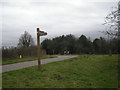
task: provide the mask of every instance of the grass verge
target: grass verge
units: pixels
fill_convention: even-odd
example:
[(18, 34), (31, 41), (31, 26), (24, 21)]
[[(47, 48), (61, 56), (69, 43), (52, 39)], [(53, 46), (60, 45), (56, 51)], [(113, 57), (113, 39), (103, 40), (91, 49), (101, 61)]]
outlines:
[(22, 69), (19, 70), (6, 72), (2, 74), (2, 84), (3, 88), (117, 88), (118, 86), (118, 67), (117, 69), (118, 61), (118, 56), (116, 55), (110, 56), (112, 57), (105, 55), (80, 55), (78, 57), (62, 61), (55, 62), (42, 65), (42, 69), (39, 71), (36, 66), (31, 67)]
[[(23, 58), (19, 59), (20, 58), (14, 59), (10, 59), (2, 60), (2, 65), (9, 64), (17, 63), (21, 62), (30, 61), (37, 60), (37, 57), (27, 57)], [(41, 59), (54, 58), (58, 56), (55, 55), (49, 55), (45, 56), (42, 56)]]

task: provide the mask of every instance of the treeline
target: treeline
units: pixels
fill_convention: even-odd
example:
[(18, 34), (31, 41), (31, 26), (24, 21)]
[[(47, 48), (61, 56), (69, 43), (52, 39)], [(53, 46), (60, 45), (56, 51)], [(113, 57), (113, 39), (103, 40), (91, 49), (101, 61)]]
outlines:
[[(20, 54), (22, 57), (37, 57), (37, 47), (34, 43), (34, 41), (31, 35), (26, 31), (25, 30), (24, 34), (21, 35), (19, 39), (19, 41), (17, 47), (4, 47), (3, 45), (2, 50), (2, 57), (3, 61), (4, 59), (13, 58), (19, 58)], [(43, 55), (47, 55), (46, 54), (45, 50), (41, 50), (41, 56)]]
[(27, 47), (2, 47), (2, 57), (3, 59), (10, 58), (19, 58), (20, 55), (22, 55), (22, 57), (32, 56), (35, 57), (37, 56), (37, 47), (36, 46), (33, 46), (29, 47), (25, 48)]
[(103, 37), (97, 38), (92, 41), (84, 35), (82, 35), (78, 38), (77, 39), (74, 35), (68, 34), (70, 35), (65, 35), (67, 36), (63, 35), (58, 37), (56, 37), (52, 39), (46, 39), (41, 43), (42, 47), (42, 49), (45, 49), (47, 54), (64, 54), (64, 51), (69, 51), (70, 54), (108, 54), (109, 52), (109, 51), (114, 54), (117, 54), (118, 52), (118, 39), (116, 38), (112, 38), (114, 39), (107, 40), (104, 38)]
[[(65, 52), (65, 51), (70, 53), (68, 54), (108, 54), (110, 52), (113, 54), (118, 54), (118, 49), (119, 51), (118, 46), (119, 46), (120, 49), (120, 45), (118, 45), (118, 39), (116, 38), (115, 38), (108, 40), (104, 39), (103, 37), (97, 38), (92, 41), (84, 35), (82, 35), (78, 38), (77, 39), (74, 35), (68, 34), (70, 35), (64, 35), (57, 37), (56, 37), (52, 39), (46, 39), (42, 42), (40, 46), (41, 46), (41, 55), (51, 54), (49, 55), (58, 54), (64, 54)], [(2, 47), (2, 59), (13, 58), (19, 58), (20, 55), (22, 55), (22, 57), (37, 57), (37, 46), (32, 44), (33, 40), (30, 34), (26, 32), (20, 37), (19, 42), (17, 47)]]
[[(2, 59), (5, 60), (3, 59), (7, 59), (10, 58), (8, 59), (12, 58), (10, 59), (19, 58), (20, 54), (22, 57), (37, 57), (37, 46), (32, 46), (28, 47), (2, 47)], [(46, 55), (46, 54), (45, 50), (42, 50), (41, 53), (41, 55)]]

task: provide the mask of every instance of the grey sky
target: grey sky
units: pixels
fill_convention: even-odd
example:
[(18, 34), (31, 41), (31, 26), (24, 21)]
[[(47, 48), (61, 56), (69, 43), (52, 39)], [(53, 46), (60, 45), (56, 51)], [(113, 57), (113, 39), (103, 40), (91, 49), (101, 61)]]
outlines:
[(79, 37), (81, 34), (85, 34), (87, 37), (91, 37), (93, 39), (97, 37), (103, 36), (104, 35), (100, 33), (97, 31), (101, 31), (105, 30), (105, 26), (101, 25), (104, 23), (104, 17), (111, 11), (112, 7), (118, 6), (117, 5), (117, 1), (119, 0), (3, 0), (1, 1), (0, 2), (0, 10), (2, 7), (2, 18), (0, 18), (0, 22), (2, 19), (2, 44), (6, 46), (13, 46), (17, 45), (19, 37), (25, 32), (23, 31), (27, 31), (31, 34), (35, 41), (36, 43), (36, 28), (39, 27), (40, 29), (45, 31), (48, 32), (48, 35), (41, 38), (42, 40), (46, 38), (51, 38), (57, 36), (69, 34), (73, 34), (77, 36), (75, 37)]

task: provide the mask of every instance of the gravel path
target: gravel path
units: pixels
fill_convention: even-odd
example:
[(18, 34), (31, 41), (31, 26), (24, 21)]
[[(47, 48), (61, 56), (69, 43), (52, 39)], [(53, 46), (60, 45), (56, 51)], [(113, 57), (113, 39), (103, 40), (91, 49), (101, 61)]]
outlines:
[[(38, 65), (38, 61), (36, 60), (32, 61), (29, 61), (18, 63), (6, 65), (2, 65), (2, 72), (5, 72), (19, 69), (28, 67)], [(56, 58), (42, 59), (41, 62), (41, 64), (44, 64), (52, 62), (59, 61), (72, 58), (77, 56), (59, 56)]]

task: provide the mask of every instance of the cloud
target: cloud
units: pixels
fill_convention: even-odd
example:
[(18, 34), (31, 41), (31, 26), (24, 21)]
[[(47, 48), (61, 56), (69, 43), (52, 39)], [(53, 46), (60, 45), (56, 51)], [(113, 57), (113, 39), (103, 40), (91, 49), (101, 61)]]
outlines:
[[(3, 5), (3, 7), (0, 7), (1, 8), (3, 9), (3, 34), (3, 45), (17, 45), (18, 41), (18, 37), (19, 38), (21, 34), (23, 34), (25, 30), (29, 32), (33, 37), (36, 41), (36, 28), (39, 27), (39, 28), (48, 32), (48, 35), (44, 37), (42, 37), (42, 41), (45, 37), (50, 38), (64, 34), (72, 34), (79, 35), (83, 33), (85, 33), (89, 36), (89, 32), (98, 32), (98, 30), (103, 29), (104, 29), (104, 27), (100, 25), (102, 25), (104, 21), (104, 17), (110, 12), (112, 6), (118, 5), (115, 3), (117, 2), (110, 2), (107, 0), (107, 2), (97, 2), (102, 0), (92, 1), (94, 0), (91, 1), (85, 0), (86, 1), (80, 0), (37, 0), (2, 0), (0, 5)], [(95, 35), (90, 35), (92, 37), (94, 36), (95, 39)], [(98, 36), (97, 34), (96, 38)]]

